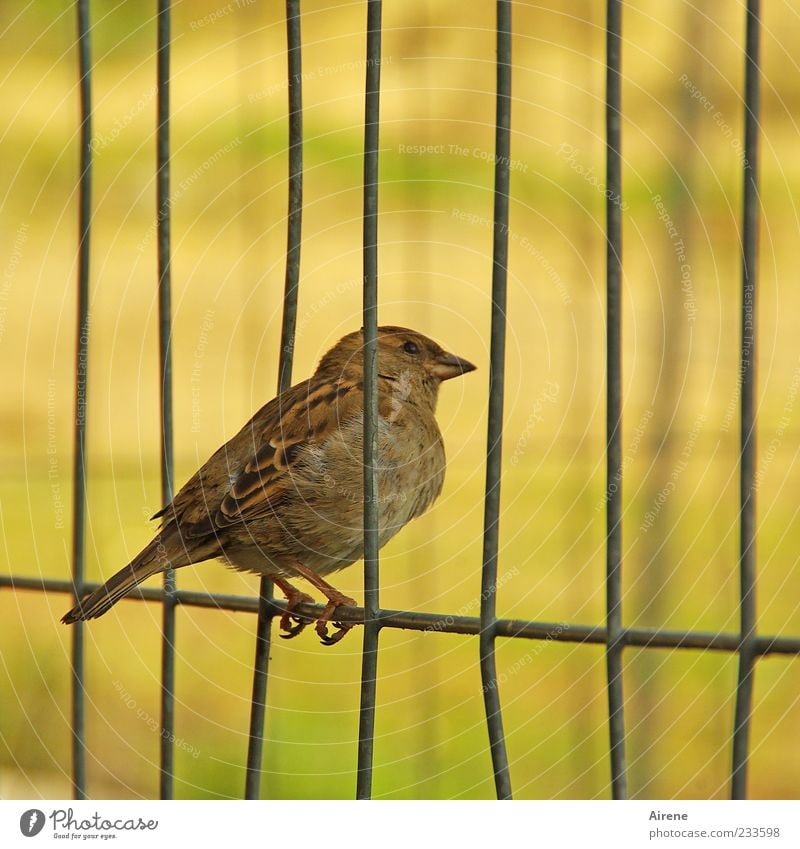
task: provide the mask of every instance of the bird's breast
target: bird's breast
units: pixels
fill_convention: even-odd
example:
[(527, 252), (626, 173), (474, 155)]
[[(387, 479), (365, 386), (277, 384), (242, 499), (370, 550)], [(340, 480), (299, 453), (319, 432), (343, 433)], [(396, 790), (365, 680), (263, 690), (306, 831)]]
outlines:
[[(292, 474), (294, 495), (292, 505), (284, 515), (297, 543), (322, 555), (339, 556), (350, 561), (361, 558), (363, 550), (363, 417), (359, 415), (345, 422), (324, 440), (305, 447), (303, 460)], [(377, 495), (380, 546), (384, 545), (409, 521), (425, 512), (440, 493), (444, 481), (445, 457), (443, 442), (432, 414), (430, 419), (417, 416), (391, 420), (381, 416), (378, 425)], [(302, 505), (303, 509), (294, 510), (294, 504)]]

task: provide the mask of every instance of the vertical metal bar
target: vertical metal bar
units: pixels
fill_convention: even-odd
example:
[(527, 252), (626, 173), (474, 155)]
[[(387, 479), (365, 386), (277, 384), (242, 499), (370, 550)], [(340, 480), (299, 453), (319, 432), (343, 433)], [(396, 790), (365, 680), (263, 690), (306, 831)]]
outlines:
[(481, 628), (479, 639), (480, 669), (497, 798), (510, 799), (512, 795), (496, 669), (495, 647), (496, 631), (496, 592), (498, 559), (505, 357), (509, 214), (511, 74), (511, 0), (497, 0), (497, 67), (493, 258), (488, 427), (483, 550), (482, 559)]
[[(72, 577), (76, 602), (82, 597), (85, 576), (86, 462), (86, 428), (89, 316), (89, 293), (92, 154), (91, 141), (92, 131), (91, 70), (89, 0), (77, 0), (77, 14), (81, 123), (80, 144), (78, 285), (73, 485), (74, 493), (72, 566)], [(78, 621), (73, 626), (71, 651), (72, 673), (72, 772), (73, 794), (76, 799), (86, 799), (85, 716), (85, 696), (84, 677), (85, 669), (84, 622)]]
[[(278, 393), (285, 391), (291, 384), (298, 297), (302, 216), (303, 158), (301, 27), (300, 0), (286, 0), (288, 60), (289, 142), (289, 185), (286, 266), (278, 386)], [(273, 586), (269, 578), (261, 578), (258, 614), (245, 790), (245, 799), (259, 799), (269, 657), (271, 637), (270, 628), (272, 619), (267, 602), (272, 598)]]
[(608, 641), (606, 650), (612, 794), (614, 799), (625, 799), (627, 794), (622, 666), (622, 590), (621, 581), (622, 521), (622, 410), (621, 355), (621, 283), (622, 261), (621, 196), (621, 94), (620, 76), (621, 0), (608, 0), (607, 9), (606, 115), (607, 215), (607, 558), (606, 568), (607, 624)]
[[(159, 338), (161, 437), (161, 480), (162, 502), (169, 505), (173, 496), (173, 421), (171, 343), (170, 173), (169, 148), (170, 0), (158, 0), (157, 45), (157, 217)], [(175, 607), (175, 571), (170, 569), (165, 572), (164, 583), (162, 650), (160, 773), (160, 798), (171, 799), (173, 795), (174, 771)]]
[(759, 119), (760, 97), (759, 78), (760, 0), (747, 0), (745, 87), (745, 161), (743, 167), (743, 183), (742, 313), (740, 365), (741, 393), (740, 522), (740, 616), (741, 638), (732, 751), (731, 798), (745, 799), (747, 791), (747, 766), (753, 694), (754, 648), (756, 633), (756, 601), (755, 596), (756, 574), (756, 495), (754, 486), (756, 441), (755, 393), (756, 389), (756, 301), (758, 234), (758, 193)]
[(364, 533), (365, 619), (362, 664), (356, 794), (358, 799), (371, 798), (373, 763), (377, 664), (379, 628), (378, 497), (376, 466), (378, 457), (377, 338), (377, 304), (378, 163), (382, 0), (368, 0), (364, 162), (363, 330), (364, 338)]
[(283, 391), (291, 386), (291, 377), (295, 336), (299, 279), (303, 190), (303, 133), (301, 23), (300, 0), (287, 0), (288, 84), (289, 112), (289, 183), (287, 249), (287, 257), (281, 342), (280, 370), (278, 390)]

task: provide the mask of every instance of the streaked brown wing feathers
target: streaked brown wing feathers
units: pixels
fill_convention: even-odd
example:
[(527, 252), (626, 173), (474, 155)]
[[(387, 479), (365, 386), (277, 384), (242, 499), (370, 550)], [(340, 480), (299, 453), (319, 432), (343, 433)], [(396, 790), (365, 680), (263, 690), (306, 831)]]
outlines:
[(289, 389), (260, 409), (238, 434), (215, 452), (212, 456), (179, 491), (174, 500), (156, 515), (165, 523), (176, 520), (182, 535), (188, 538), (199, 538), (217, 534), (232, 525), (274, 513), (279, 507), (283, 495), (292, 484), (292, 471), (303, 458), (305, 446), (321, 442), (345, 420), (359, 414), (362, 408), (362, 384), (343, 380), (333, 381), (312, 378)]
[(315, 385), (310, 381), (297, 387), (264, 407), (262, 420), (252, 422), (251, 437), (257, 435), (258, 446), (239, 474), (235, 475), (228, 491), (222, 498), (213, 523), (219, 529), (231, 524), (260, 517), (274, 512), (283, 494), (292, 484), (292, 471), (302, 459), (304, 447), (324, 439), (344, 419), (360, 412), (360, 393), (354, 393), (355, 383), (340, 381), (332, 384), (328, 381)]

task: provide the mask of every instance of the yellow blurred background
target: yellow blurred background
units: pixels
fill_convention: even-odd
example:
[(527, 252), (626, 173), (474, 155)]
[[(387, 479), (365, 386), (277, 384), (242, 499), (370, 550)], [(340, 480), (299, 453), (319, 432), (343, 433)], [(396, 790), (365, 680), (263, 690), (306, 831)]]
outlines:
[[(632, 625), (736, 632), (738, 628), (738, 364), (744, 8), (741, 2), (705, 6), (644, 0), (625, 6), (623, 27), (624, 285), (624, 621)], [(508, 344), (498, 615), (593, 624), (604, 618), (604, 3), (551, 1), (513, 3), (513, 86)], [(476, 615), (479, 596), (490, 307), (495, 65), (494, 3), (410, 2), (385, 5), (381, 105), (380, 322), (416, 327), (481, 367), (477, 373), (443, 387), (439, 415), (450, 461), (444, 493), (434, 509), (395, 538), (380, 556), (383, 607)], [(172, 60), (172, 189), (175, 433), (178, 484), (275, 393), (285, 257), (287, 143), (285, 34), (282, 4), (243, 0), (176, 3)], [(51, 1), (0, 9), (3, 155), (0, 306), (2, 571), (26, 576), (69, 577), (77, 247), (78, 98), (74, 8)], [(108, 577), (150, 540), (148, 517), (160, 506), (155, 228), (155, 22), (136, 4), (93, 3), (94, 171), (88, 412), (88, 579)], [(758, 615), (761, 634), (800, 635), (798, 336), (797, 264), (800, 18), (789, 1), (764, 8), (759, 316)], [(362, 173), (365, 4), (302, 3), (305, 197), (295, 377), (304, 378), (331, 343), (360, 324)], [(386, 630), (381, 634), (374, 795), (385, 798), (488, 798), (494, 795), (474, 637)], [(603, 647), (500, 640), (498, 668), (514, 790), (518, 798), (605, 798), (610, 791)], [(624, 657), (630, 793), (642, 798), (727, 796), (737, 659), (721, 653), (627, 649)], [(269, 798), (350, 798), (354, 795), (361, 635), (326, 649), (309, 633), (272, 646), (262, 793)], [(70, 796), (69, 630), (59, 623), (68, 596), (0, 589), (0, 798)], [(253, 615), (178, 609), (176, 794), (188, 798), (240, 797), (243, 792), (255, 626)], [(158, 792), (160, 608), (125, 601), (87, 628), (89, 791), (93, 797), (154, 797)], [(770, 656), (757, 664), (749, 784), (754, 797), (797, 797), (800, 787), (800, 660)], [(211, 563), (178, 573), (179, 587), (252, 595), (258, 581)], [(363, 598), (358, 565), (339, 576), (339, 589)]]

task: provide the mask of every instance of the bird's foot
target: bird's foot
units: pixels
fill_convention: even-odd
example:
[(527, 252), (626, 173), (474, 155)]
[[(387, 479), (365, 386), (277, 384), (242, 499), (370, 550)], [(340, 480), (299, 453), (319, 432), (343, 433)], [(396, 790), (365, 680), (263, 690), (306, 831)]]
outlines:
[(316, 601), (307, 594), (287, 584), (283, 589), (287, 598), (287, 606), (280, 620), (280, 630), (284, 632), (280, 634), (280, 638), (289, 639), (294, 638), (304, 630), (313, 620), (294, 614), (295, 609), (300, 605), (306, 603), (312, 604)]
[[(322, 615), (316, 622), (315, 629), (323, 645), (333, 645), (339, 642), (353, 627), (353, 623), (342, 623), (331, 620), (338, 606), (357, 606), (356, 600), (337, 592), (329, 595), (327, 604)], [(329, 621), (335, 626), (336, 630), (330, 635), (327, 628)]]

